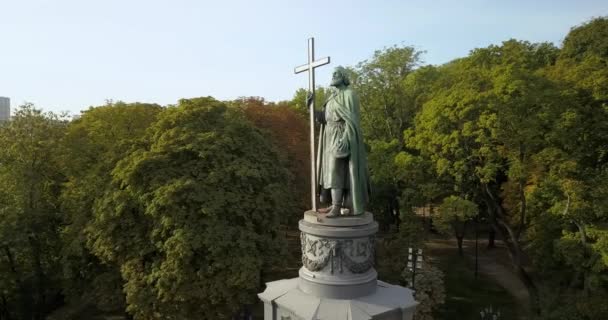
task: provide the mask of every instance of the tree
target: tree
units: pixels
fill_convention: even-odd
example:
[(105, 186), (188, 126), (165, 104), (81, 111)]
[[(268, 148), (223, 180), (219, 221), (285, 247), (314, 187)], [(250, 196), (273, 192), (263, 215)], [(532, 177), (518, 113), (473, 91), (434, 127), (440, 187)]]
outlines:
[(67, 222), (61, 231), (63, 245), (61, 254), (63, 274), (65, 282), (63, 292), (67, 305), (54, 316), (61, 319), (82, 318), (82, 311), (93, 308), (103, 311), (125, 311), (124, 293), (122, 291), (123, 283), (118, 265), (105, 264), (86, 247), (86, 230), (92, 224), (94, 202), (103, 196), (105, 190), (110, 186), (112, 178), (111, 174), (118, 161), (129, 155), (133, 148), (139, 145), (144, 133), (157, 118), (162, 109), (159, 105), (138, 103), (108, 102), (106, 105), (88, 108), (79, 119), (69, 123), (65, 135), (61, 141), (62, 170), (68, 178), (61, 191), (61, 208)]
[[(440, 76), (435, 85), (433, 98), (426, 102), (416, 118), (415, 127), (405, 134), (409, 146), (417, 149), (432, 161), (438, 176), (448, 176), (453, 183), (453, 190), (472, 199), (485, 209), (493, 229), (504, 239), (511, 256), (514, 267), (530, 292), (534, 306), (538, 306), (536, 285), (524, 268), (523, 251), (520, 236), (527, 226), (526, 203), (526, 187), (535, 179), (531, 172), (534, 167), (534, 156), (543, 150), (542, 140), (549, 135), (553, 126), (563, 113), (564, 102), (572, 100), (570, 95), (561, 91), (558, 85), (546, 79), (541, 70), (554, 62), (558, 52), (549, 44), (533, 44), (511, 40), (500, 45), (474, 50), (469, 57), (457, 60), (442, 67)], [(510, 193), (501, 191), (514, 189), (518, 192)]]
[(560, 58), (564, 59), (574, 59), (581, 61), (590, 55), (594, 55), (604, 59), (608, 58), (608, 17), (599, 17), (590, 20), (578, 26), (573, 27), (565, 38), (562, 47), (560, 54)]
[(608, 187), (605, 173), (593, 176), (593, 171), (580, 166), (583, 162), (575, 162), (576, 155), (553, 149), (542, 155), (546, 166), (538, 184), (530, 198), (531, 227), (527, 237), (529, 239), (528, 252), (534, 265), (544, 283), (542, 298), (543, 315), (548, 319), (560, 319), (564, 313), (573, 318), (588, 319), (601, 319), (608, 316), (608, 309), (600, 302), (608, 297), (607, 283), (605, 279), (608, 269), (606, 258), (608, 233), (605, 229), (607, 218), (605, 212)]
[(584, 319), (600, 319), (608, 317), (608, 310), (603, 302), (608, 296), (606, 277), (608, 273), (607, 253), (608, 233), (605, 228), (608, 218), (606, 214), (608, 191), (606, 168), (607, 164), (605, 147), (608, 142), (608, 115), (606, 108), (608, 81), (606, 70), (606, 48), (608, 29), (607, 18), (597, 18), (573, 29), (566, 37), (556, 64), (545, 70), (546, 77), (560, 84), (562, 92), (568, 93), (569, 99), (564, 101), (565, 106), (551, 134), (547, 136), (546, 148), (537, 155), (536, 185), (530, 196), (530, 209), (529, 254), (534, 265), (545, 284), (542, 296), (543, 315), (547, 319), (559, 319), (565, 317)]
[(0, 185), (2, 191), (0, 195), (0, 289), (0, 316), (7, 319), (43, 319), (61, 300), (60, 287), (61, 283), (59, 253), (61, 246), (58, 229), (64, 223), (59, 208), (58, 195), (64, 178), (59, 170), (59, 141), (65, 129), (65, 121), (53, 113), (44, 113), (30, 104), (25, 104), (17, 109), (14, 116), (8, 124), (0, 127)]
[(359, 92), (361, 103), (361, 121), (364, 134), (371, 140), (377, 140), (390, 141), (394, 139), (402, 141), (402, 132), (411, 126), (416, 112), (414, 98), (409, 94), (408, 89), (404, 84), (408, 76), (420, 62), (421, 52), (417, 51), (412, 47), (406, 47), (393, 46), (375, 52), (371, 59), (362, 61), (353, 71), (355, 89)]
[(421, 53), (410, 47), (395, 46), (376, 51), (371, 59), (363, 61), (350, 70), (353, 86), (360, 96), (361, 104), (361, 121), (365, 142), (369, 146), (368, 159), (373, 196), (369, 205), (379, 219), (385, 231), (391, 222), (399, 227), (401, 213), (400, 198), (405, 191), (407, 200), (405, 211), (415, 206), (424, 204), (417, 192), (417, 188), (411, 188), (411, 186), (424, 181), (413, 180), (412, 176), (421, 176), (415, 172), (408, 171), (409, 167), (402, 167), (398, 170), (397, 156), (417, 156), (406, 150), (403, 140), (403, 131), (411, 126), (419, 105), (417, 101), (422, 92), (420, 84), (430, 79), (424, 71), (431, 70), (427, 67), (416, 76), (412, 76), (415, 68), (420, 62)]
[(608, 101), (608, 71), (606, 67), (608, 64), (608, 17), (599, 17), (591, 20), (579, 26), (572, 28), (564, 40), (556, 67), (551, 70), (552, 76), (566, 82), (573, 88), (588, 91), (597, 102), (605, 105)]
[[(289, 101), (282, 102), (285, 104), (307, 118), (308, 118), (310, 113), (309, 108), (307, 104), (307, 100), (309, 93), (307, 89), (301, 88), (295, 91), (295, 93), (292, 99)], [(331, 89), (326, 87), (321, 86), (317, 86), (315, 90), (315, 107), (320, 110), (324, 104), (329, 97), (331, 93)]]
[(463, 252), (462, 245), (466, 230), (467, 223), (477, 216), (478, 209), (476, 204), (468, 200), (455, 196), (449, 196), (443, 200), (438, 211), (435, 212), (433, 222), (440, 232), (447, 234), (453, 234), (457, 239), (459, 256), (463, 256)]
[(117, 165), (113, 172), (113, 183), (94, 204), (94, 220), (87, 230), (87, 242), (95, 254), (105, 262), (119, 265), (125, 284), (127, 310), (137, 319), (227, 318), (243, 304), (251, 303), (260, 288), (260, 271), (278, 262), (285, 244), (278, 227), (281, 219), (277, 210), (282, 204), (287, 171), (278, 166), (279, 157), (272, 145), (261, 132), (249, 123), (242, 112), (210, 97), (180, 100), (179, 104), (164, 111), (157, 122), (146, 132), (145, 141)]
[(289, 169), (288, 183), (285, 189), (283, 205), (280, 209), (286, 218), (284, 222), (286, 226), (295, 226), (305, 210), (310, 210), (310, 161), (309, 130), (306, 118), (296, 111), (284, 104), (275, 105), (266, 103), (261, 99), (243, 99), (241, 105), (247, 118), (257, 127), (267, 134), (268, 140), (272, 141), (280, 156), (280, 166)]

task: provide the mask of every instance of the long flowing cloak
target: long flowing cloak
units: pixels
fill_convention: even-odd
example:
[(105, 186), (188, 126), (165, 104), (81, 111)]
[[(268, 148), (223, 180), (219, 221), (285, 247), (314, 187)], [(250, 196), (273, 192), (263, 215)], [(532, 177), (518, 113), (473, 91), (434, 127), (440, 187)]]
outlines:
[[(328, 103), (333, 99), (340, 107), (335, 109), (338, 114), (345, 122), (345, 127), (343, 139), (349, 146), (350, 154), (348, 158), (348, 166), (350, 183), (350, 187), (349, 191), (352, 202), (354, 214), (361, 214), (365, 213), (365, 207), (369, 199), (370, 189), (365, 146), (363, 142), (363, 137), (360, 124), (359, 105), (359, 101), (355, 92), (350, 87), (342, 90), (338, 90), (329, 98)], [(322, 125), (319, 134), (319, 140), (317, 156), (317, 182), (320, 182), (324, 169), (322, 165), (323, 153), (329, 148), (334, 146), (325, 146), (323, 137), (325, 132), (325, 125)], [(323, 186), (318, 184), (318, 190), (323, 190)]]

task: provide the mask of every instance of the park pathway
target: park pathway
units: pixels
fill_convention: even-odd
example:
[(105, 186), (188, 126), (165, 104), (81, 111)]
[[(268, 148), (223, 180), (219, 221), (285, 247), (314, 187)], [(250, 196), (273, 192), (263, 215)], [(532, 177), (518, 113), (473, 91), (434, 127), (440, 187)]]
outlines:
[[(497, 248), (487, 249), (487, 240), (479, 240), (478, 262), (479, 268), (479, 273), (484, 275), (492, 279), (512, 295), (525, 310), (529, 310), (529, 295), (526, 288), (510, 266), (510, 259), (506, 248), (502, 242), (497, 240), (495, 244)], [(454, 254), (458, 251), (457, 246), (456, 239), (442, 240), (444, 239), (431, 239), (427, 244), (429, 250), (436, 256), (439, 254)], [(463, 245), (464, 254), (470, 262), (471, 270), (474, 271), (475, 255), (475, 240), (464, 240)]]

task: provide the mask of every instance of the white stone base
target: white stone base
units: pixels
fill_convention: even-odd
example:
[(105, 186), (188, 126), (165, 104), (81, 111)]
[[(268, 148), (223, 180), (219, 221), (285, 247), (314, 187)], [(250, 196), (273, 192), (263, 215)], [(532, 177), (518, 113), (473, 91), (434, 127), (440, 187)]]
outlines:
[(298, 286), (299, 278), (281, 280), (267, 283), (267, 288), (263, 293), (257, 294), (264, 303), (264, 320), (364, 320), (369, 319), (378, 320), (411, 320), (413, 316), (417, 303), (413, 298), (413, 291), (407, 288), (386, 283), (381, 281), (377, 281), (377, 288), (373, 294), (352, 299), (337, 299), (321, 298), (301, 291)]

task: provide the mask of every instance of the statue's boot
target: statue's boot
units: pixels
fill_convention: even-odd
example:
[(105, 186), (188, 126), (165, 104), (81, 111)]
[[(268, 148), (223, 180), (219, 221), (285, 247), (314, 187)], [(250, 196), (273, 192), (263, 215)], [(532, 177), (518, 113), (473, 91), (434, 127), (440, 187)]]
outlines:
[(354, 215), (354, 211), (352, 207), (345, 207), (341, 209), (342, 215), (343, 216), (352, 216)]
[(340, 216), (341, 212), (341, 206), (337, 204), (333, 204), (331, 207), (331, 208), (325, 217), (328, 218), (332, 218)]
[(344, 190), (345, 194), (344, 198), (345, 198), (342, 209), (341, 211), (343, 216), (350, 216), (354, 215), (354, 211), (353, 207), (352, 198), (350, 190)]
[(343, 200), (343, 190), (338, 188), (331, 188), (332, 205), (330, 210), (325, 217), (330, 218), (337, 217), (341, 215), (341, 204)]

